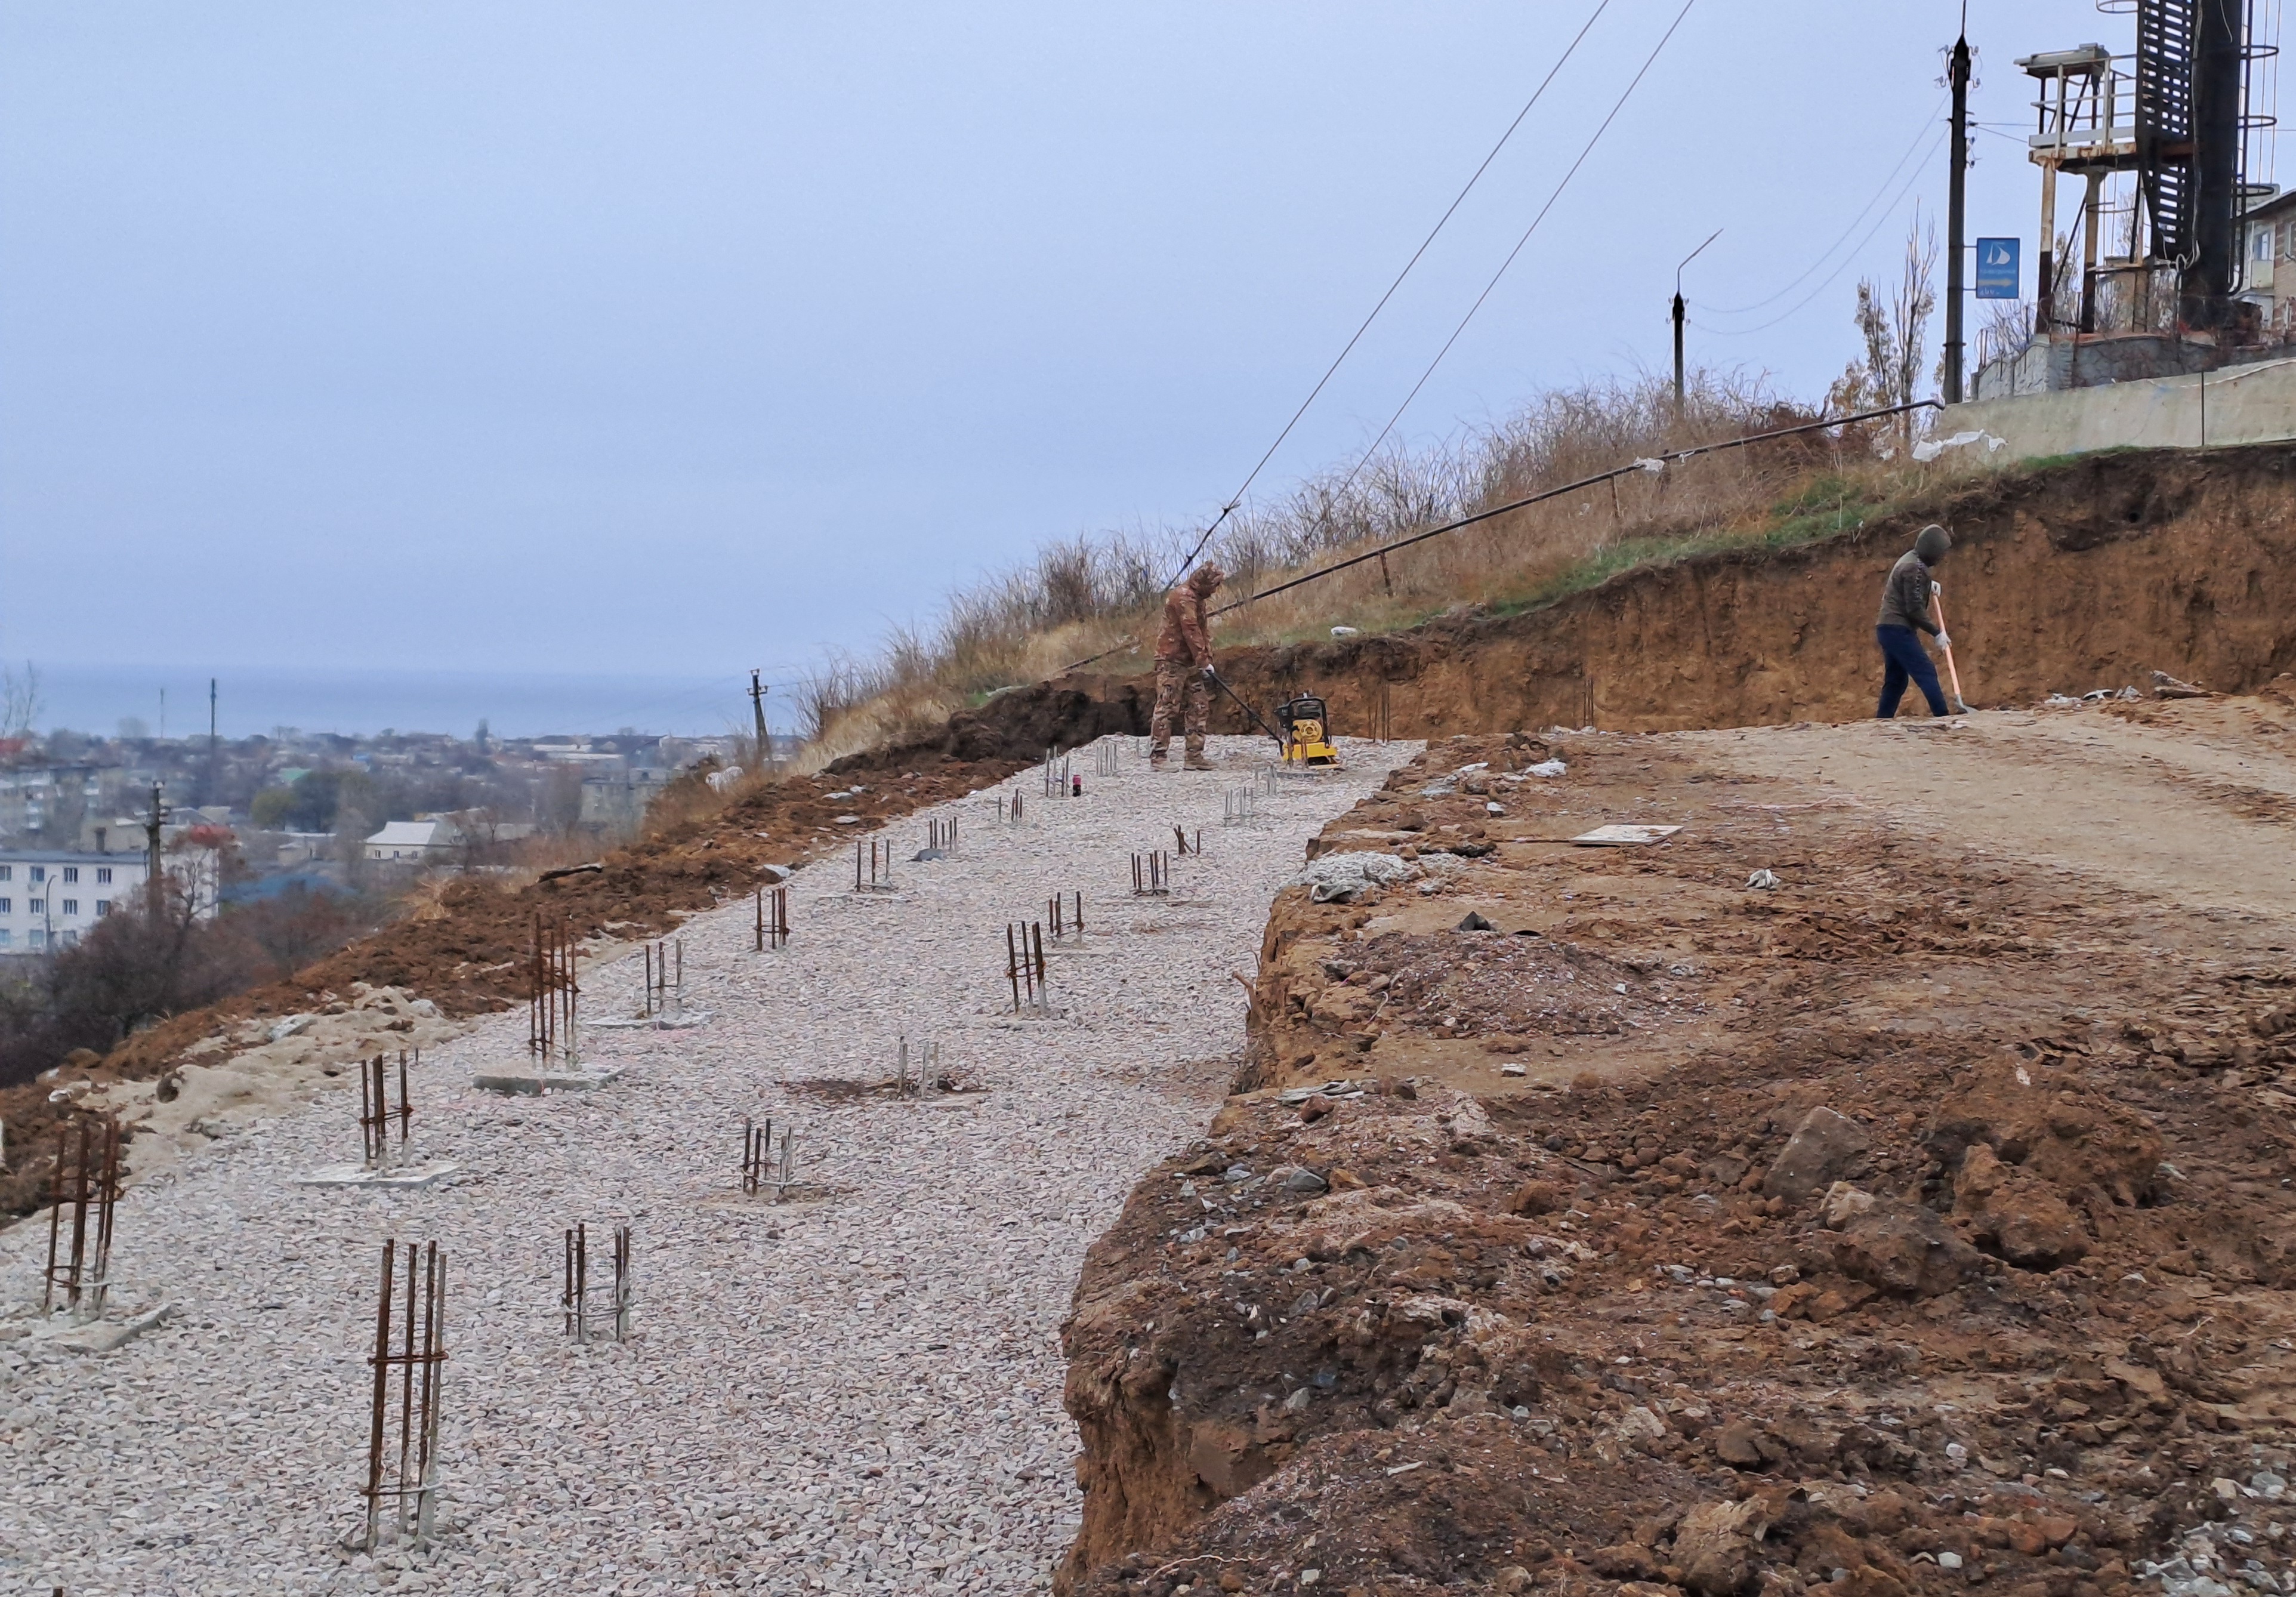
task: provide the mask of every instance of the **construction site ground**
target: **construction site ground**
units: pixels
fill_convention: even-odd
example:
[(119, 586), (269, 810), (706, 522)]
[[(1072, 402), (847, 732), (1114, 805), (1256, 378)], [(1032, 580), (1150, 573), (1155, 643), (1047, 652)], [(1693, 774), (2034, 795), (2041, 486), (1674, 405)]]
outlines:
[[(1218, 772), (1151, 771), (1131, 739), (1066, 757), (1082, 795), (1054, 798), (1037, 771), (947, 801), (864, 838), (888, 850), (890, 892), (856, 893), (850, 856), (837, 852), (791, 878), (788, 946), (758, 952), (748, 901), (685, 919), (667, 951), (685, 982), (675, 1026), (644, 1025), (644, 955), (627, 944), (581, 961), (582, 1066), (622, 1073), (600, 1090), (509, 1097), (474, 1089), (476, 1075), (530, 1068), (525, 1006), (434, 1032), (389, 1032), (384, 1015), (443, 1026), (397, 988), (366, 988), (337, 1024), (365, 1016), (368, 1045), (422, 1034), (406, 1165), (455, 1167), (439, 1185), (394, 1192), (301, 1182), (360, 1157), (358, 1077), (276, 1054), (188, 1068), (250, 1087), (189, 1150), (137, 1177), (118, 1206), (110, 1326), (166, 1318), (108, 1352), (37, 1312), (49, 1226), (36, 1221), (0, 1235), (0, 1590), (89, 1597), (373, 1591), (653, 1593), (1017, 1593), (1045, 1588), (1073, 1535), (1079, 1507), (1056, 1332), (1084, 1255), (1144, 1169), (1201, 1130), (1240, 1065), (1248, 973), (1270, 900), (1312, 837), (1416, 745), (1353, 746), (1349, 770), (1273, 782), (1259, 740), (1217, 739)], [(429, 1549), (358, 1550), (382, 1240), (439, 1244), (448, 1269), (438, 1537)], [(601, 1275), (616, 1225), (633, 1228), (636, 1306), (628, 1340), (576, 1345), (561, 1308), (563, 1234), (579, 1222)], [(1005, 930), (1046, 922), (1054, 894), (1086, 935), (1047, 949), (1048, 1008), (1014, 1013)], [(795, 1132), (794, 1186), (780, 1202), (743, 1192), (744, 1124)], [(1135, 898), (1130, 860), (1165, 855), (1171, 892)], [(921, 1096), (891, 1091), (906, 1037)], [(936, 826), (956, 828), (949, 857), (922, 858)], [(130, 1142), (131, 1159), (168, 1140), (150, 1132)], [(1250, 819), (1222, 823), (1245, 793)]]
[[(2296, 1058), (2296, 707), (2283, 677), (2257, 696), (1660, 735), (1546, 732), (1447, 739), (1316, 841), (1336, 897), (1282, 893), (1263, 943), (1249, 1067), (1207, 1135), (1149, 1175), (1086, 1263), (1070, 1324), (1068, 1403), (1083, 1435), (1086, 1513), (1064, 1586), (1095, 1593), (1486, 1591), (1903, 1597), (1977, 1587), (2032, 1597), (2296, 1592), (2286, 1527), (2296, 1367), (2296, 1102), (2284, 1078)], [(1620, 822), (1682, 828), (1640, 846), (1578, 847), (1569, 838)], [(1395, 862), (1349, 874), (1350, 853)]]

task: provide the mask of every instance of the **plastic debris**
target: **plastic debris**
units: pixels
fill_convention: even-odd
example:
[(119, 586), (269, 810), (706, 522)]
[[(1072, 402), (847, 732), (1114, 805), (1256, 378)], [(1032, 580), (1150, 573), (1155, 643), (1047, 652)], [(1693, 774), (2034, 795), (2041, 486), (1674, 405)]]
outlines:
[(1747, 879), (1746, 885), (1748, 889), (1767, 891), (1777, 889), (1781, 885), (1781, 879), (1771, 869), (1760, 868), (1751, 873)]

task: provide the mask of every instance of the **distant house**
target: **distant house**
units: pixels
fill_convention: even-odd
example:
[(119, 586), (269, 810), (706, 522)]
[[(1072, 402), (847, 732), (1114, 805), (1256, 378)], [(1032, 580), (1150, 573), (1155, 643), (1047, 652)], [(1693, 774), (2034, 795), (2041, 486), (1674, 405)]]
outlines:
[[(42, 953), (71, 946), (99, 919), (139, 906), (147, 889), (147, 854), (0, 848), (0, 955)], [(211, 918), (217, 910), (218, 876), (214, 851), (191, 848), (170, 857), (163, 868), (175, 885), (193, 894), (193, 912), (201, 919)]]
[(442, 856), (461, 844), (461, 834), (451, 821), (435, 819), (417, 820), (391, 822), (365, 840), (364, 857), (370, 861), (401, 861), (420, 862)]
[(635, 766), (620, 771), (586, 776), (582, 779), (580, 820), (585, 827), (611, 832), (633, 830), (643, 822), (649, 805), (676, 773), (664, 767)]

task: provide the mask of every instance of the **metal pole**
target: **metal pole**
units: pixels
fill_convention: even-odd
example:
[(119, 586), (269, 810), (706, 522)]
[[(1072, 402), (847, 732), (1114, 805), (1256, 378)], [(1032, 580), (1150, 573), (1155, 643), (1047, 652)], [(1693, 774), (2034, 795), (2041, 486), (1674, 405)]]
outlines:
[(1965, 37), (1958, 37), (1950, 55), (1949, 73), (1952, 94), (1945, 351), (1946, 403), (1959, 404), (1964, 399), (1964, 273), (1965, 188), (1967, 161), (1968, 112), (1967, 95), (1971, 75), (1971, 54)]
[(1685, 328), (1686, 307), (1682, 292), (1682, 273), (1684, 268), (1718, 237), (1723, 229), (1718, 228), (1677, 264), (1674, 298), (1671, 306), (1673, 338), (1673, 397), (1675, 417), (1678, 423), (1684, 413), (1685, 393)]

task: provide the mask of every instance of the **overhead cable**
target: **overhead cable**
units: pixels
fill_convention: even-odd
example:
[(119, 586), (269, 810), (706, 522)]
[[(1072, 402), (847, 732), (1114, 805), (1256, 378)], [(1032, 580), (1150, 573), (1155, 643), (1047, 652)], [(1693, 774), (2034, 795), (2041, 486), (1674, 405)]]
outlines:
[(1863, 220), (1895, 181), (1906, 164), (1931, 136), (1939, 112), (1946, 107), (1950, 95), (1942, 98), (1923, 119), (1919, 131), (1899, 159), (1836, 239), (1811, 262), (1810, 266), (1767, 297), (1741, 307), (1708, 307), (1712, 313), (1727, 316), (1746, 314), (1763, 309), (1793, 290), (1826, 262)]
[(1193, 564), (1218, 530), (1240, 506), (1246, 492), (1336, 372), (1537, 103), (1611, 2), (1600, 1), (1518, 113), (1385, 291), (1234, 494), (1229, 498), (1165, 586), (1169, 588)]
[[(1829, 274), (1788, 309), (1756, 326), (1738, 330), (1721, 329), (1699, 323), (1700, 330), (1725, 337), (1750, 336), (1773, 327), (1799, 313), (1854, 263), (1882, 226), (1891, 218), (1924, 172), (1918, 164), (1889, 206), (1879, 215), (1858, 243)], [(1947, 136), (1942, 130), (1928, 152), (1932, 153)]]
[(1683, 7), (1514, 245), (1370, 445), (1332, 497), (1340, 498), (1370, 461), (1496, 286), (1571, 181), (1697, 2), (1686, 0)]

